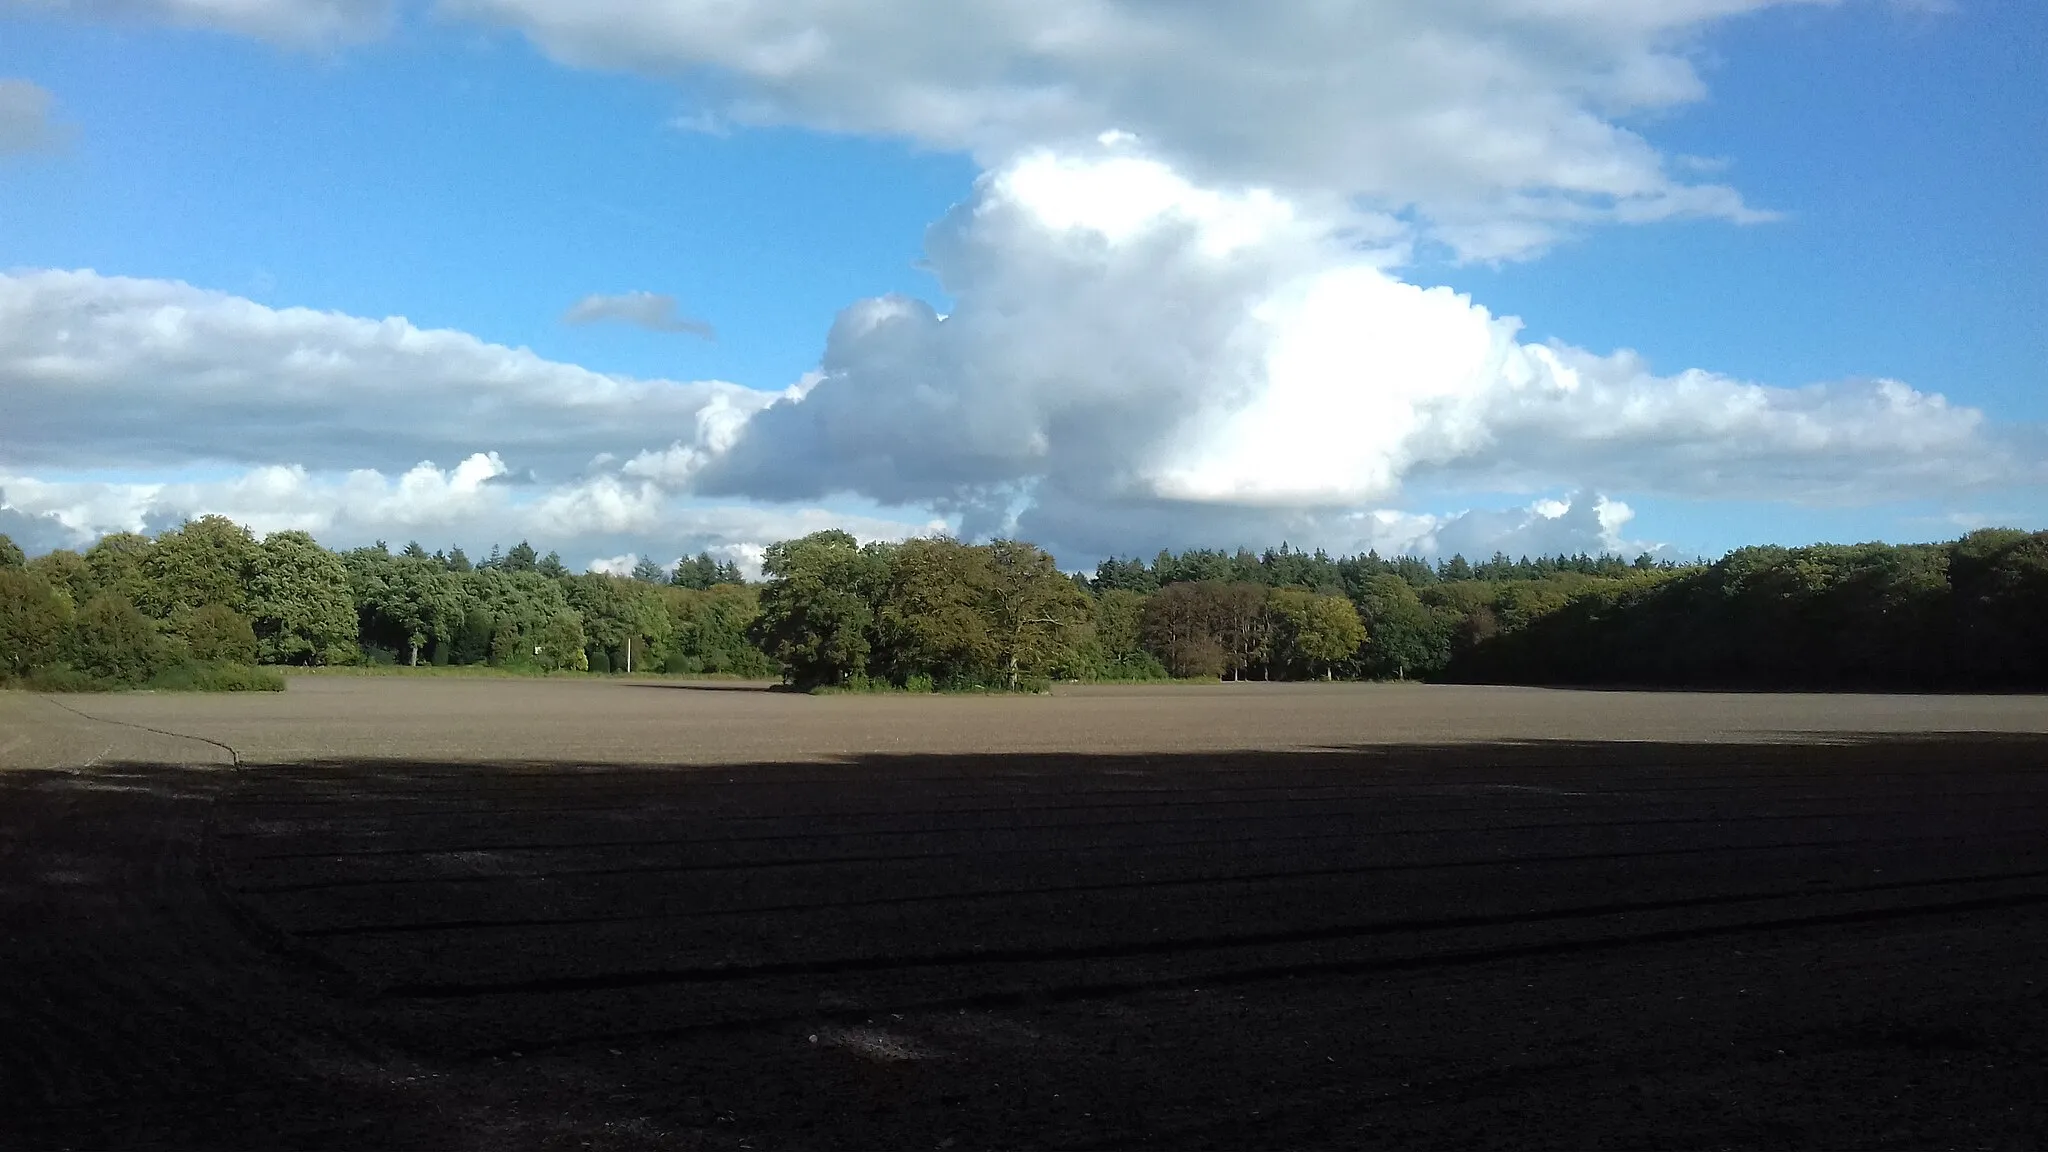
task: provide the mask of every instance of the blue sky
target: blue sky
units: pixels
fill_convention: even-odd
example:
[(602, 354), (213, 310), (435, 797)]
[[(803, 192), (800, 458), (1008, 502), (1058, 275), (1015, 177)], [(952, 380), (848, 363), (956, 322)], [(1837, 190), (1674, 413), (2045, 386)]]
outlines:
[[(1147, 29), (1145, 5), (1075, 0), (1041, 6), (1100, 32), (1048, 55), (1033, 29), (909, 1), (856, 16), (813, 2), (722, 22), (685, 0), (588, 26), (569, 0), (475, 0), (389, 9), (377, 0), (257, 0), (229, 22), (192, 0), (113, 5), (1, 1), (0, 145), (0, 418), (0, 528), (40, 548), (213, 510), (347, 545), (374, 536), (487, 546), (527, 535), (581, 563), (712, 549), (744, 559), (776, 537), (842, 520), (865, 534), (1022, 531), (1078, 566), (1111, 549), (1277, 542), (1424, 551), (1665, 547), (1684, 556), (1759, 541), (1942, 538), (1983, 520), (2048, 528), (2040, 425), (2048, 419), (2048, 93), (2048, 8), (2020, 3), (1732, 4), (1757, 10), (1702, 20), (1678, 0), (1569, 6), (1548, 26), (1491, 3), (1439, 26), (1413, 6), (1361, 2), (1332, 29), (1241, 13)], [(665, 294), (716, 338), (562, 319), (578, 299), (628, 293)], [(1376, 83), (1444, 42), (1468, 48), (1409, 84)], [(1519, 342), (1486, 330), (1480, 310), (1522, 320)]]

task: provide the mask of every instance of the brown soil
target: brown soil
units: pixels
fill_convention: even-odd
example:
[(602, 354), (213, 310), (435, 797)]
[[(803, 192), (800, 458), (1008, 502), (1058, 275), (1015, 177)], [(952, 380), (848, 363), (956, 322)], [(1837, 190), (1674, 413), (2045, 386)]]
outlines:
[(280, 698), (1, 699), (0, 814), (0, 1147), (442, 1147), (2041, 1146), (2048, 1127), (2048, 707), (2039, 699), (1706, 696), (1326, 687), (1094, 691), (1046, 699), (813, 698), (583, 682), (299, 680)]

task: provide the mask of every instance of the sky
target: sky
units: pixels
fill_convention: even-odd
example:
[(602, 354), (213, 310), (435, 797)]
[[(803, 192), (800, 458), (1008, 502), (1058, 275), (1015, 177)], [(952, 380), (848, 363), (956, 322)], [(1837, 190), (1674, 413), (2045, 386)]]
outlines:
[(331, 546), (410, 541), (480, 553), (524, 539), (599, 570), (707, 551), (751, 564), (768, 542), (835, 525), (875, 539), (938, 531), (1034, 539), (1077, 570), (1108, 554), (1276, 544), (1431, 556), (1613, 551), (1685, 558), (1754, 543), (1945, 539), (1984, 525), (2048, 527), (2048, 7), (2025, 0), (1368, 0), (1312, 5), (1081, 0), (0, 0), (0, 528), (33, 553), (220, 512), (263, 532), (304, 528)]

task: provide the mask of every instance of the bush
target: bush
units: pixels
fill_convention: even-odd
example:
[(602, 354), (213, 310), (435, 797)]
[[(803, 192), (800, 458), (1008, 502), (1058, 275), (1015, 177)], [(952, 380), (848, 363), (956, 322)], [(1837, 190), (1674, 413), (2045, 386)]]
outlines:
[(25, 676), (38, 667), (56, 663), (66, 642), (71, 624), (66, 606), (47, 583), (34, 573), (17, 568), (0, 568), (0, 676)]
[(200, 608), (192, 614), (185, 628), (185, 642), (192, 658), (203, 663), (254, 664), (257, 658), (257, 639), (250, 619), (224, 605), (210, 604)]
[(919, 673), (909, 676), (906, 680), (904, 686), (906, 691), (914, 693), (932, 693), (935, 689), (933, 678), (927, 674)]
[(146, 687), (157, 690), (174, 691), (231, 692), (252, 691), (280, 692), (286, 689), (285, 677), (278, 670), (247, 665), (199, 662), (187, 662), (160, 671), (147, 682)]
[(610, 655), (606, 650), (600, 647), (588, 650), (588, 670), (593, 673), (608, 674), (612, 669)]
[(80, 612), (74, 625), (72, 649), (76, 666), (87, 675), (119, 685), (141, 684), (169, 664), (169, 650), (153, 622), (142, 615), (126, 598), (118, 594), (104, 594), (93, 599)]
[(30, 691), (57, 693), (97, 692), (108, 690), (112, 685), (64, 665), (37, 668), (27, 676), (23, 682)]

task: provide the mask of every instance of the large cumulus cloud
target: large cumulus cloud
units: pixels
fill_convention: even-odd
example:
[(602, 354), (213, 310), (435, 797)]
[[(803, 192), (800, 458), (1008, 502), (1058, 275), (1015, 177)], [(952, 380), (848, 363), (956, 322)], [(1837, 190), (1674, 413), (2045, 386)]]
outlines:
[(1201, 187), (1158, 160), (1115, 141), (1082, 155), (1038, 151), (993, 173), (930, 237), (929, 262), (956, 303), (948, 316), (918, 301), (888, 297), (854, 304), (834, 324), (818, 376), (749, 418), (723, 453), (690, 457), (678, 478), (706, 492), (801, 499), (848, 491), (891, 503), (932, 502), (992, 531), (1015, 524), (1088, 550), (1180, 531), (1230, 531), (1262, 519), (1274, 528), (1327, 523), (1329, 514), (1392, 502), (1413, 486), (1470, 491), (1594, 489), (1697, 498), (1884, 501), (1907, 485), (1920, 494), (2017, 482), (2037, 467), (1978, 411), (1890, 380), (1773, 387), (1696, 370), (1660, 377), (1636, 356), (1520, 342), (1516, 324), (1449, 290), (1404, 283), (1330, 220), (1269, 189)]
[[(1530, 257), (1578, 227), (1694, 216), (1761, 219), (1733, 188), (1694, 180), (1639, 131), (1650, 115), (1702, 98), (1695, 51), (1713, 22), (1792, 0), (1368, 0), (1272, 5), (1105, 0), (660, 0), (439, 0), (434, 11), (514, 29), (563, 62), (674, 77), (701, 103), (696, 120), (888, 135), (976, 156), (987, 169), (968, 199), (929, 232), (926, 258), (951, 301), (949, 315), (908, 296), (853, 302), (830, 329), (818, 369), (776, 394), (723, 383), (625, 379), (408, 321), (279, 308), (173, 282), (43, 270), (0, 275), (0, 511), (41, 538), (212, 511), (341, 535), (536, 534), (622, 556), (712, 545), (738, 551), (855, 508), (873, 535), (901, 535), (939, 517), (969, 535), (1018, 532), (1078, 562), (1119, 549), (1274, 542), (1421, 552), (1633, 550), (1626, 495), (1869, 503), (1983, 490), (2042, 480), (2039, 439), (1897, 380), (1754, 383), (1695, 368), (1661, 373), (1635, 355), (1524, 341), (1517, 322), (1454, 292), (1404, 280), (1419, 243), (1478, 259)], [(0, 7), (175, 22), (304, 46), (366, 38), (391, 25), (388, 0), (0, 0)], [(669, 300), (641, 294), (586, 301), (581, 313), (682, 328)]]

